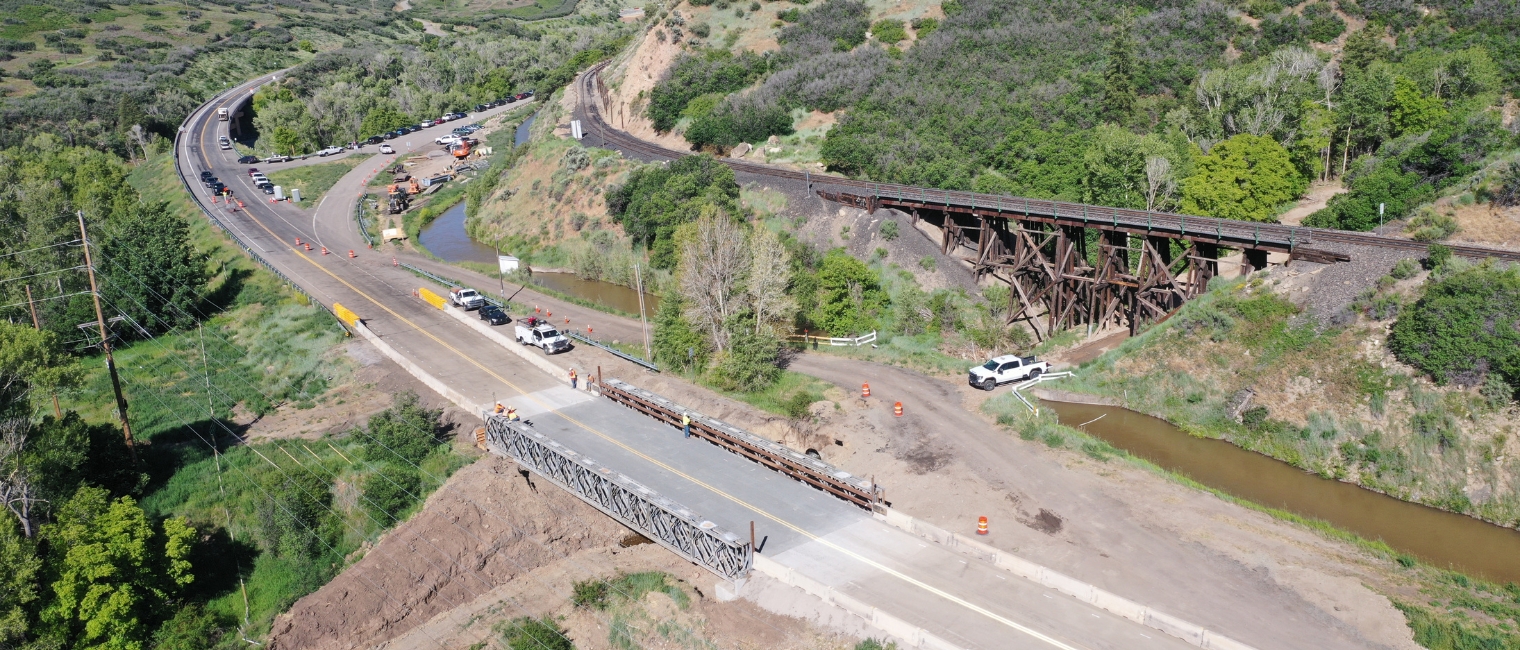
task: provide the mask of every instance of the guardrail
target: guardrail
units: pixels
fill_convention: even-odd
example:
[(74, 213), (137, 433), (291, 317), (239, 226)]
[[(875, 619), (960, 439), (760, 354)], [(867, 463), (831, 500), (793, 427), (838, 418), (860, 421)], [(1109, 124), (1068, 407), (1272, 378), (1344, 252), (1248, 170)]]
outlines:
[(883, 492), (878, 484), (852, 475), (819, 459), (800, 453), (785, 446), (671, 401), (661, 396), (615, 379), (596, 382), (602, 395), (612, 400), (677, 428), (682, 427), (682, 415), (690, 417), (691, 434), (789, 477), (867, 509), (882, 501)]
[[(563, 333), (574, 339), (596, 347), (653, 371), (660, 372), (660, 367), (650, 362), (633, 356), (590, 338), (579, 334), (573, 331), (562, 330)], [(400, 263), (400, 267), (446, 286), (473, 288), (468, 285), (444, 277), (405, 263)], [(505, 306), (500, 301), (488, 297), (485, 292), (475, 289), (487, 302), (505, 310)]]
[(369, 246), (373, 248), (375, 244), (368, 231), (369, 225), (364, 215), (365, 211), (364, 202), (367, 197), (367, 193), (361, 193), (356, 201), (355, 208), (355, 216), (360, 234), (366, 241)]
[(858, 337), (823, 337), (805, 334), (801, 335), (792, 334), (787, 336), (787, 341), (800, 341), (805, 344), (821, 342), (831, 346), (859, 346), (875, 342), (877, 338), (877, 330)]
[[(309, 303), (317, 305), (330, 314), (348, 334), (348, 327), (338, 315), (328, 306), (320, 302), (246, 244), (203, 203), (201, 198), (189, 183), (183, 171), (180, 157), (183, 128), (175, 134), (173, 145), (173, 154), (175, 172), (192, 201), (208, 219), (211, 223), (221, 229), (228, 239), (237, 244), (248, 256), (271, 272), (295, 292), (304, 297)], [(206, 103), (205, 106), (231, 91), (223, 91)]]
[(564, 446), (537, 432), (525, 422), (508, 420), (502, 416), (488, 415), (486, 425), (488, 445), (493, 453), (513, 458), (517, 463), (578, 497), (610, 516), (686, 559), (726, 579), (737, 580), (746, 577), (753, 564), (754, 556), (751, 544), (651, 489)]

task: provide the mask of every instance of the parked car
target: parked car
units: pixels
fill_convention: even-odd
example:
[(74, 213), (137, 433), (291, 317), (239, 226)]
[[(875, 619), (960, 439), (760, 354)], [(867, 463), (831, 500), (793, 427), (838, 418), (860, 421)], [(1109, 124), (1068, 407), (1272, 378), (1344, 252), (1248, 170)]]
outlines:
[(267, 163), (288, 162), (292, 160), (290, 156), (281, 154), (277, 154), (265, 159), (264, 162)]
[(491, 325), (502, 325), (511, 321), (510, 317), (502, 310), (494, 305), (486, 304), (479, 308), (479, 317), (484, 321)]
[(344, 152), (345, 148), (341, 146), (332, 146), (321, 150), (316, 154), (320, 157), (323, 157), (340, 154)]
[(482, 112), (489, 109), (488, 105), (483, 104), (477, 104), (474, 109), (475, 112)]
[(200, 172), (200, 178), (205, 179), (210, 177), (214, 177), (214, 173), (208, 170), (204, 170)]
[(264, 193), (268, 195), (274, 194), (274, 186), (271, 184), (264, 184), (259, 186), (259, 189)]
[(497, 100), (500, 105), (504, 105), (509, 104), (515, 102), (515, 97), (511, 96), (501, 99)]
[(535, 317), (530, 317), (515, 326), (515, 336), (518, 343), (538, 347), (548, 354), (552, 354), (570, 349), (570, 343), (568, 339), (555, 329), (553, 325)]
[(203, 177), (202, 180), (204, 186), (209, 188), (218, 185), (222, 184), (217, 177), (213, 176), (208, 177)]
[(237, 162), (240, 164), (248, 164), (260, 162), (260, 160), (258, 157), (251, 155), (246, 155), (239, 158)]
[(455, 288), (450, 291), (450, 301), (456, 306), (466, 310), (471, 310), (479, 308), (484, 304), (484, 297), (473, 289), (465, 288)]
[(247, 170), (247, 174), (251, 176), (258, 174), (260, 174), (260, 170), (256, 167), (248, 167)]
[(441, 136), (435, 139), (435, 143), (439, 145), (453, 145), (461, 142), (460, 136), (456, 135), (444, 135), (446, 136)]
[(372, 136), (364, 141), (368, 144), (378, 144), (382, 143), (384, 139), (383, 136), (377, 135)]
[(260, 173), (255, 174), (251, 175), (251, 182), (257, 185), (258, 184), (266, 183), (270, 182), (268, 178), (264, 175)]
[(969, 372), (968, 383), (973, 387), (991, 391), (1001, 384), (1037, 378), (1049, 369), (1049, 364), (1033, 356), (1023, 357), (1016, 355), (1004, 355), (992, 359), (982, 365), (971, 368)]
[(219, 181), (214, 181), (206, 184), (206, 188), (210, 189), (212, 194), (220, 194), (227, 187)]
[(395, 149), (388, 144), (381, 144), (379, 148), (379, 153), (384, 154), (395, 154)]

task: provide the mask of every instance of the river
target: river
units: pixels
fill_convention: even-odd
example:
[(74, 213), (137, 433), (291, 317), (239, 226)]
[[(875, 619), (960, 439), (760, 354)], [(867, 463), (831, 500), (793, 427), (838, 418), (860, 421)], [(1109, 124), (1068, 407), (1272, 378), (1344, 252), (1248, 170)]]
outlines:
[(1324, 521), (1368, 539), (1381, 540), (1399, 552), (1409, 554), (1435, 566), (1454, 568), (1498, 582), (1520, 582), (1520, 532), (1464, 516), (1401, 500), (1344, 482), (1326, 479), (1224, 441), (1191, 436), (1166, 421), (1118, 407), (1046, 401), (1065, 425), (1078, 427), (1116, 447), (1216, 489), (1256, 503)]

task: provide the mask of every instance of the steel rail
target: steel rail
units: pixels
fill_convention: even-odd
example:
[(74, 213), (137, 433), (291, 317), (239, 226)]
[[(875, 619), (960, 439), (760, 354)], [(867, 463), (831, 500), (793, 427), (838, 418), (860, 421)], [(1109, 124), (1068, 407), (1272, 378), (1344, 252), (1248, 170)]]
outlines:
[(615, 379), (608, 379), (597, 383), (603, 397), (677, 428), (682, 428), (682, 415), (690, 417), (691, 434), (805, 484), (838, 497), (857, 506), (867, 509), (882, 501), (882, 491), (878, 485), (850, 474), (818, 459), (800, 453), (785, 446), (671, 401), (661, 396)]
[[(1107, 226), (1215, 243), (1263, 249), (1282, 249), (1289, 253), (1308, 243), (1323, 244), (1330, 243), (1418, 252), (1427, 251), (1429, 244), (1401, 238), (1358, 232), (1270, 223), (1256, 223), (1163, 212), (1137, 210), (1031, 198), (936, 189), (866, 181), (837, 176), (785, 169), (720, 157), (719, 161), (738, 172), (774, 178), (807, 182), (811, 191), (816, 184), (870, 191), (868, 195), (887, 205), (926, 206), (948, 211), (1001, 215), (1011, 218), (1041, 216), (1093, 227)], [(691, 154), (643, 141), (606, 123), (594, 98), (594, 81), (607, 62), (595, 66), (582, 76), (580, 104), (599, 137), (608, 145), (656, 159), (675, 159)], [(1478, 259), (1493, 258), (1505, 261), (1520, 261), (1520, 250), (1445, 243), (1456, 255)]]
[(753, 548), (736, 535), (634, 480), (564, 446), (538, 432), (525, 422), (508, 420), (502, 416), (486, 415), (487, 444), (492, 453), (514, 459), (519, 465), (552, 482), (606, 514), (684, 558), (726, 579), (735, 580), (745, 578), (753, 564)]

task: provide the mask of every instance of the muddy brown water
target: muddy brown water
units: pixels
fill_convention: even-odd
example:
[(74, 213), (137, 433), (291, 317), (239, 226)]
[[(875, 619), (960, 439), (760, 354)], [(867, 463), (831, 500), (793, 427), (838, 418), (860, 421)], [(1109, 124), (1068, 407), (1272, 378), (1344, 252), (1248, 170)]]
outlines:
[[(498, 254), (494, 248), (471, 239), (465, 231), (465, 202), (461, 201), (443, 213), (423, 228), (419, 234), (420, 242), (428, 251), (447, 262), (471, 261), (496, 266)], [(571, 273), (538, 272), (533, 275), (534, 283), (597, 304), (632, 314), (639, 314), (639, 299), (637, 290), (617, 284), (581, 278)], [(644, 297), (646, 314), (652, 318), (658, 307), (659, 301), (657, 296), (646, 292)]]
[(1520, 532), (1461, 515), (1407, 502), (1344, 482), (1319, 477), (1282, 462), (1223, 441), (1191, 436), (1168, 422), (1119, 407), (1045, 401), (1043, 405), (1056, 411), (1062, 424), (1077, 427), (1125, 451), (1205, 485), (1250, 501), (1323, 521), (1366, 538), (1383, 541), (1397, 551), (1414, 556), (1431, 565), (1452, 568), (1496, 582), (1520, 582)]

